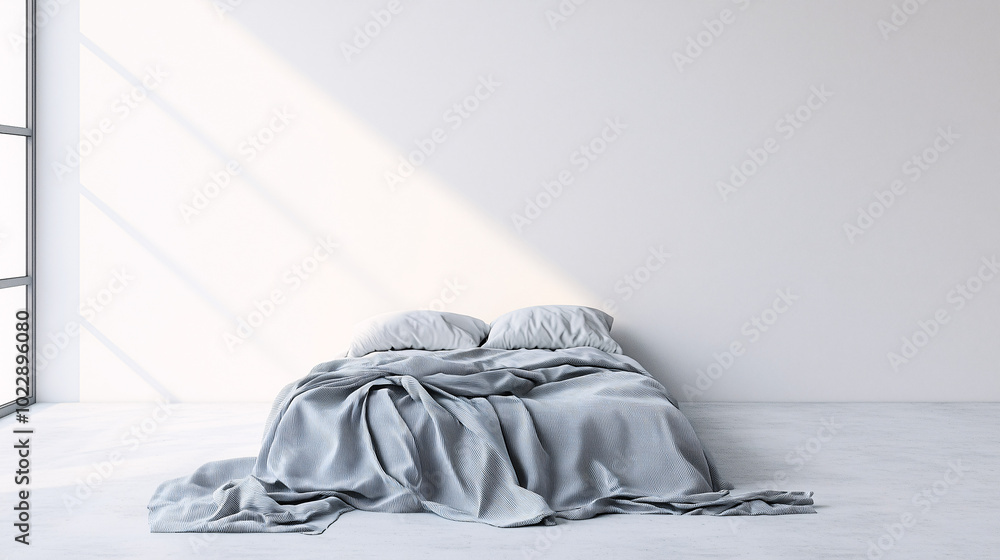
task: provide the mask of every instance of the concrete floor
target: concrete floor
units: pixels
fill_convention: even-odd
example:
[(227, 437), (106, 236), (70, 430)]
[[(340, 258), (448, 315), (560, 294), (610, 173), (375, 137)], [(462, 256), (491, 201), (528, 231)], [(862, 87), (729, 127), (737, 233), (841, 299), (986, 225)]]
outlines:
[(159, 411), (151, 404), (41, 404), (31, 408), (31, 546), (13, 542), (14, 430), (21, 427), (10, 416), (0, 421), (8, 440), (2, 463), (10, 472), (0, 478), (0, 519), (5, 528), (0, 558), (142, 559), (175, 558), (547, 558), (736, 558), (788, 559), (831, 558), (1000, 558), (1000, 457), (1000, 404), (764, 404), (701, 403), (682, 405), (723, 475), (741, 489), (768, 487), (815, 491), (818, 515), (739, 518), (611, 515), (549, 527), (498, 529), (479, 524), (451, 522), (429, 514), (400, 515), (354, 512), (346, 514), (321, 536), (294, 534), (149, 534), (145, 506), (154, 488), (165, 479), (187, 475), (206, 461), (254, 454), (270, 404), (186, 404)]

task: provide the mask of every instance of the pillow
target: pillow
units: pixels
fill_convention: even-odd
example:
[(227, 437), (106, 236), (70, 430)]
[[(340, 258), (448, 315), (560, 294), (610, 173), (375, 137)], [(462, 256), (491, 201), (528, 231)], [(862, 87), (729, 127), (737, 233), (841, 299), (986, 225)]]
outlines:
[(491, 323), (488, 338), (483, 347), (502, 349), (559, 349), (588, 346), (597, 348), (610, 353), (622, 354), (621, 346), (609, 335), (613, 318), (602, 311), (588, 307), (559, 305), (548, 305), (523, 308), (504, 314)]
[(378, 351), (413, 349), (430, 350), (447, 350), (479, 347), (486, 337), (490, 327), (482, 320), (461, 314), (424, 310), (383, 314), (372, 317), (356, 325), (353, 337), (346, 357), (357, 357)]

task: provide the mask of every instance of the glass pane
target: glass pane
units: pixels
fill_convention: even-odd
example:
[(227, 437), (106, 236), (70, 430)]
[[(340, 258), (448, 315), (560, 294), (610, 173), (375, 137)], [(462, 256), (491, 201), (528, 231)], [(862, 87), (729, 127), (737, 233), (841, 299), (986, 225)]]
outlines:
[(16, 374), (17, 338), (16, 325), (18, 321), (16, 315), (17, 311), (25, 309), (26, 303), (26, 289), (23, 285), (4, 289), (0, 289), (0, 404), (5, 404), (16, 399)]
[(25, 0), (0, 0), (0, 30), (3, 40), (0, 44), (0, 124), (21, 127), (26, 127), (27, 45), (26, 20), (27, 4)]
[(26, 141), (25, 137), (0, 134), (0, 278), (20, 277), (26, 274), (27, 241), (26, 236), (27, 203), (26, 198), (27, 193), (26, 172), (27, 167), (26, 152)]

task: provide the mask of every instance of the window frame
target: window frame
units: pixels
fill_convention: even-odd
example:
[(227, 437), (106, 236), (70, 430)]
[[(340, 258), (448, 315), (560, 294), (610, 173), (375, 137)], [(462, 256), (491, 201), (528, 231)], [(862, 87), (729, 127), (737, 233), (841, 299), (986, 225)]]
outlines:
[[(36, 105), (35, 101), (36, 83), (36, 52), (35, 48), (36, 22), (36, 0), (24, 0), (26, 4), (25, 41), (27, 78), (26, 83), (26, 111), (24, 128), (8, 126), (0, 123), (0, 134), (20, 136), (24, 137), (26, 142), (26, 250), (25, 275), (21, 277), (0, 278), (0, 290), (17, 286), (25, 286), (26, 294), (25, 308), (29, 314), (29, 345), (30, 383), (28, 405), (35, 404), (37, 391), (36, 378), (36, 351), (37, 345), (35, 323), (36, 296), (35, 291), (36, 233), (35, 229), (36, 199), (36, 173), (35, 141)], [(14, 363), (9, 364), (0, 364), (0, 379), (12, 383)], [(16, 400), (6, 403), (0, 403), (0, 417), (4, 417), (19, 408)], [(14, 323), (15, 317), (0, 317), (0, 321)], [(0, 341), (0, 344), (15, 344), (11, 341)]]

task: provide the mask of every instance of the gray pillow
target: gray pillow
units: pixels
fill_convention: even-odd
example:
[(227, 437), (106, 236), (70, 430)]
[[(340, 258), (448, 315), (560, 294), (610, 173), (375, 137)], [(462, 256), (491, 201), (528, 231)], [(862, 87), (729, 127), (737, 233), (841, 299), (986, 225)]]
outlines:
[(372, 317), (356, 325), (351, 343), (346, 357), (358, 357), (373, 352), (380, 351), (414, 349), (427, 350), (445, 350), (462, 349), (479, 347), (488, 334), (489, 326), (482, 320), (469, 316), (453, 313), (424, 310), (388, 313)]
[(560, 349), (590, 346), (612, 353), (621, 354), (622, 350), (609, 333), (614, 318), (601, 311), (590, 307), (559, 305), (548, 305), (523, 308), (504, 314), (491, 323), (488, 338), (482, 347), (502, 349)]

